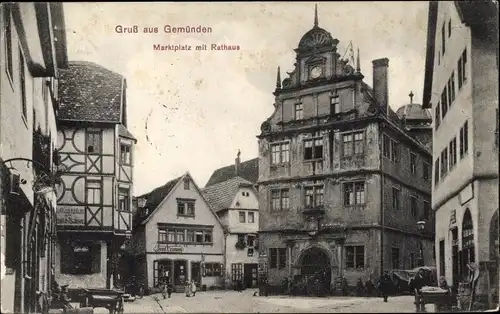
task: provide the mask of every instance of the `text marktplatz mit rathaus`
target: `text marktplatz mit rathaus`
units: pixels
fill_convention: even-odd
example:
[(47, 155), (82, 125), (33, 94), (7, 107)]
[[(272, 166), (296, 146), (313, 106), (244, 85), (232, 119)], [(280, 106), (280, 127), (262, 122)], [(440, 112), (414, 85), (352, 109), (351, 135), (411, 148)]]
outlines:
[(167, 44), (169, 45), (153, 44), (153, 51), (189, 51), (193, 50), (200, 51), (210, 50), (215, 51), (235, 51), (240, 50), (240, 45), (213, 44), (207, 45), (208, 44), (197, 45), (193, 46), (188, 44), (181, 45), (177, 45)]

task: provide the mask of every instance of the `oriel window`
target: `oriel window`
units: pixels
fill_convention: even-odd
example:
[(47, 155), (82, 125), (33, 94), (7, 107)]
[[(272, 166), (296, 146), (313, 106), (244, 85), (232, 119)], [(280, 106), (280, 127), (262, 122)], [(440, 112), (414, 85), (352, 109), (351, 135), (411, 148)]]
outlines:
[(131, 164), (131, 149), (130, 145), (125, 144), (121, 144), (120, 147), (120, 162), (123, 164)]
[(119, 188), (119, 210), (129, 212), (130, 210), (130, 196), (129, 189), (123, 188)]

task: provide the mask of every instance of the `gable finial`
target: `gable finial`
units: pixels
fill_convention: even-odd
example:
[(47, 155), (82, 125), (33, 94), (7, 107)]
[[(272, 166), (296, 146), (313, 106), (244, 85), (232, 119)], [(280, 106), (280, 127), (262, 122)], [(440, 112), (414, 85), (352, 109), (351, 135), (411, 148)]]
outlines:
[(318, 27), (318, 17), (317, 4), (315, 4), (315, 10), (314, 23), (314, 27)]
[(280, 66), (278, 66), (277, 69), (277, 76), (276, 85), (276, 89), (281, 89), (281, 81), (280, 70)]
[(358, 46), (357, 51), (356, 67), (356, 70), (359, 74), (360, 72), (360, 55), (359, 48)]
[(409, 95), (410, 99), (410, 104), (413, 104), (413, 97), (414, 95), (412, 91), (411, 91)]
[(238, 160), (240, 157), (241, 153), (240, 149), (238, 149), (237, 156)]

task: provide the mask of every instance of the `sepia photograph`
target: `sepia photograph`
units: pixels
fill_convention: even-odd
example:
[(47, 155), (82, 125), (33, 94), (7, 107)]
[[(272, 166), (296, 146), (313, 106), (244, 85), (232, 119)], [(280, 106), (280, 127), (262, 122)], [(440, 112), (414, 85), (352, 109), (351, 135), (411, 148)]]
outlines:
[(498, 311), (500, 298), (499, 201), (499, 9), (497, 0), (464, 0), (460, 1), (202, 2), (1, 2), (0, 9), (0, 227), (1, 313), (51, 314), (200, 313), (366, 313), (483, 312)]

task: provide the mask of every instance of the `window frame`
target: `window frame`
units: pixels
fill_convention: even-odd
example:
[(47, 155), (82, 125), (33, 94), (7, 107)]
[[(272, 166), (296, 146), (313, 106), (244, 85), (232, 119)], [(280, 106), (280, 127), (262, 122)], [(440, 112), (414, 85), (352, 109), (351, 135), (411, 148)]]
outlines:
[[(348, 269), (364, 269), (366, 266), (366, 253), (365, 246), (363, 245), (346, 245), (345, 248), (345, 267)], [(352, 267), (351, 264), (350, 257), (352, 257)], [(352, 249), (352, 253), (350, 252)]]
[(413, 174), (415, 174), (417, 170), (417, 154), (410, 151), (410, 172)]
[[(102, 134), (102, 130), (86, 129), (85, 134), (85, 150), (86, 154), (101, 154), (102, 152), (103, 140)], [(92, 144), (93, 150), (91, 153), (89, 150), (90, 144), (89, 146), (89, 142), (91, 135), (92, 137), (92, 142), (94, 145), (97, 141), (98, 146), (97, 148), (93, 145)]]
[[(361, 206), (366, 204), (366, 182), (364, 181), (349, 181), (347, 182), (343, 182), (342, 185), (342, 193), (343, 203), (342, 201), (343, 206), (348, 207), (357, 206)], [(360, 191), (358, 190), (359, 186), (362, 186), (363, 188), (361, 192), (363, 193), (362, 196), (363, 201), (359, 203), (358, 202), (358, 194)], [(345, 189), (350, 188), (349, 191), (349, 197), (346, 197), (347, 190)], [(351, 203), (351, 194), (352, 192), (353, 203)]]
[[(255, 223), (255, 212), (249, 211), (248, 214), (248, 218), (247, 216), (248, 220), (247, 218), (248, 223)], [(249, 218), (252, 217), (252, 219)]]
[[(363, 156), (365, 151), (365, 130), (360, 130), (358, 131), (354, 131), (341, 133), (342, 137), (342, 157), (348, 157)], [(349, 150), (345, 150), (347, 145), (350, 146)], [(362, 139), (357, 139), (355, 138), (360, 135)], [(351, 140), (344, 139), (349, 136)], [(359, 148), (360, 152), (357, 152), (357, 148)], [(350, 150), (350, 154), (346, 153)]]
[[(290, 208), (290, 189), (286, 188), (277, 188), (275, 189), (271, 189), (270, 191), (270, 195), (271, 207), (270, 205), (271, 212), (279, 212), (287, 210), (291, 209)], [(275, 207), (275, 200), (278, 200), (279, 207)], [(272, 195), (276, 193), (277, 193), (278, 197), (276, 198)], [(286, 204), (286, 207), (283, 205)], [(283, 200), (287, 200), (286, 202)]]
[[(103, 184), (102, 180), (96, 179), (87, 179), (85, 182), (85, 196), (86, 204), (93, 205), (102, 205), (103, 201)], [(92, 202), (92, 204), (89, 200), (89, 190), (98, 190), (99, 192), (99, 202)], [(90, 186), (94, 184), (98, 185), (96, 186)], [(94, 197), (91, 198), (94, 200)], [(95, 196), (94, 193), (93, 196)]]
[(27, 87), (26, 66), (26, 61), (21, 47), (18, 47), (19, 59), (19, 77), (21, 102), (22, 116), (26, 123), (27, 123)]
[[(335, 95), (330, 96), (330, 115), (335, 115), (341, 113), (340, 98), (341, 97), (337, 94)], [(333, 100), (335, 99), (336, 101), (334, 102)]]
[[(304, 208), (313, 208), (324, 207), (324, 203), (325, 187), (324, 183), (317, 183), (319, 184), (314, 184), (306, 185), (305, 184), (303, 194), (304, 192)], [(308, 205), (308, 199), (307, 201), (308, 196), (313, 196), (312, 197), (311, 202), (312, 203)], [(321, 195), (321, 202), (318, 202), (318, 195)], [(310, 195), (306, 194), (310, 189), (312, 192)], [(323, 192), (321, 194), (317, 193), (318, 190), (321, 190)]]
[[(316, 135), (311, 137), (305, 138), (303, 140), (303, 161), (306, 162), (315, 161), (319, 161), (324, 159), (325, 149), (324, 140), (324, 136), (320, 135)], [(321, 147), (321, 153), (322, 151), (321, 157), (316, 157), (316, 147)], [(311, 150), (311, 158), (307, 158), (306, 155), (306, 149), (307, 149), (310, 148)], [(311, 142), (311, 146), (309, 148), (307, 145), (308, 142)], [(321, 142), (321, 145), (317, 144), (316, 142)]]
[[(131, 165), (132, 163), (132, 145), (127, 143), (121, 142), (120, 145), (120, 163), (123, 165)], [(128, 150), (128, 152), (123, 150), (123, 148), (127, 148)]]
[[(238, 217), (239, 217), (238, 219), (239, 223), (246, 223), (246, 212), (244, 211), (238, 211)], [(243, 216), (243, 220), (242, 218)]]
[[(401, 262), (401, 252), (399, 247), (392, 247), (391, 250), (391, 261), (392, 269), (399, 269), (399, 266)], [(397, 254), (396, 259), (397, 263), (395, 263), (395, 252), (397, 252)], [(395, 265), (396, 264), (398, 265)]]
[(296, 102), (294, 105), (294, 120), (303, 120), (304, 118), (304, 107), (302, 102)]
[[(131, 210), (130, 199), (130, 188), (120, 187), (118, 187), (118, 197), (119, 207), (119, 211), (126, 212), (130, 212)], [(123, 203), (122, 200), (121, 196), (125, 196), (124, 197)], [(126, 205), (122, 208), (122, 203)]]
[(466, 120), (460, 129), (460, 135), (459, 133), (460, 139), (460, 160), (464, 158), (468, 155), (469, 144), (468, 137), (468, 120)]
[[(401, 209), (401, 189), (395, 186), (393, 186), (392, 189), (392, 209), (398, 211)], [(394, 192), (397, 191), (397, 193)]]
[(422, 177), (425, 181), (429, 181), (430, 177), (431, 179), (432, 169), (432, 165), (425, 161), (423, 161), (422, 169)]
[(437, 131), (439, 127), (441, 124), (441, 113), (440, 102), (438, 102), (435, 108), (435, 130)]
[(418, 215), (418, 197), (413, 195), (411, 195), (410, 198), (410, 212), (411, 214), (415, 219)]
[[(275, 165), (288, 164), (290, 163), (290, 141), (277, 141), (279, 142), (274, 142), (270, 143), (270, 159), (271, 165)], [(278, 148), (275, 152), (274, 148), (276, 147)], [(278, 160), (275, 160), (275, 156), (276, 156)]]

